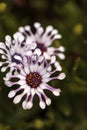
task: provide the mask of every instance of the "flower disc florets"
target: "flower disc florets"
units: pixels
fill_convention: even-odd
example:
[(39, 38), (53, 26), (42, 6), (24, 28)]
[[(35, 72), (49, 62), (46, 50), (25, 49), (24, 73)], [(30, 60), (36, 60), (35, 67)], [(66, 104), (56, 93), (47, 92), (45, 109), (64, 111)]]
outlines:
[(39, 73), (35, 72), (31, 73), (33, 72), (29, 73), (26, 77), (26, 81), (29, 86), (31, 86), (31, 88), (37, 88), (40, 84), (42, 80), (42, 79)]

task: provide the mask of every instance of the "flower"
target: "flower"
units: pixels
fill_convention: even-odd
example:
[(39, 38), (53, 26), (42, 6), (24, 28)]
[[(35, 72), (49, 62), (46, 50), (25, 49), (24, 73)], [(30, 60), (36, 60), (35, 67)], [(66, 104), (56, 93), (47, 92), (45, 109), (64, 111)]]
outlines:
[[(12, 74), (12, 73), (9, 74), (4, 77), (5, 84), (9, 87), (15, 88), (14, 85), (18, 85), (20, 86), (15, 89), (10, 91), (8, 95), (9, 98), (14, 98), (13, 102), (16, 104), (20, 102), (23, 97), (24, 100), (21, 106), (25, 109), (29, 109), (32, 108), (33, 104), (33, 100), (35, 95), (37, 95), (39, 98), (39, 104), (42, 109), (45, 109), (46, 105), (50, 105), (51, 103), (51, 99), (46, 95), (44, 91), (45, 89), (51, 91), (55, 96), (59, 96), (61, 91), (59, 88), (54, 88), (47, 83), (50, 81), (56, 79), (61, 80), (65, 78), (65, 73), (62, 72), (57, 75), (58, 76), (52, 77), (52, 73), (53, 74), (57, 72), (57, 69), (50, 71), (50, 68), (53, 61), (47, 62), (47, 60), (45, 58), (41, 61), (39, 61), (39, 56), (35, 55), (31, 55), (33, 56), (28, 56), (26, 57), (26, 61), (21, 69), (19, 67), (20, 72)], [(16, 80), (13, 80), (14, 79)]]
[(10, 71), (13, 71), (15, 69), (16, 71), (17, 67), (16, 69), (17, 66), (22, 66), (22, 61), (25, 55), (31, 55), (31, 51), (33, 47), (34, 50), (34, 46), (33, 44), (35, 43), (32, 43), (32, 47), (33, 46), (31, 49), (30, 45), (25, 44), (24, 39), (24, 37), (18, 32), (19, 33), (15, 33), (13, 37), (14, 37), (13, 41), (9, 35), (8, 34), (5, 38), (5, 43), (1, 42), (0, 43), (0, 52), (1, 56), (4, 61), (0, 62), (0, 66), (4, 66), (1, 68), (2, 73), (3, 72), (7, 70), (7, 68), (10, 68)]
[[(59, 80), (63, 80), (65, 77), (65, 73), (59, 71), (62, 71), (62, 68), (60, 64), (56, 59), (58, 57), (63, 60), (65, 57), (64, 53), (63, 55), (64, 50), (65, 50), (63, 46), (60, 46), (57, 48), (51, 46), (54, 41), (54, 40), (62, 38), (61, 37), (61, 36), (56, 29), (55, 29), (51, 26), (47, 26), (45, 32), (44, 30), (40, 23), (36, 22), (35, 24), (34, 22), (33, 30), (30, 26), (20, 27), (18, 32), (16, 32), (13, 36), (13, 40), (8, 34), (5, 38), (5, 43), (1, 42), (0, 43), (0, 51), (1, 57), (3, 61), (0, 62), (1, 71), (4, 72), (8, 69), (10, 69), (10, 70), (3, 79), (4, 79), (5, 83), (8, 87), (10, 87), (15, 88), (9, 92), (8, 97), (10, 98), (14, 98), (13, 101), (15, 104), (19, 103), (22, 99), (23, 98), (22, 106), (24, 109), (28, 109), (32, 108), (34, 96), (37, 95), (39, 99), (39, 106), (43, 109), (45, 109), (46, 105), (50, 105), (51, 103), (51, 99), (46, 95), (44, 91), (45, 89), (52, 92), (55, 96), (59, 96), (61, 91), (59, 88), (54, 88), (50, 85), (47, 83), (55, 79)], [(53, 76), (56, 75), (56, 72), (58, 72), (57, 76)]]
[[(24, 27), (19, 27), (19, 31), (22, 35), (23, 37), (24, 35), (25, 42), (29, 44), (30, 43), (31, 45), (31, 41), (32, 42), (36, 43), (36, 49), (35, 47), (33, 51), (34, 53), (35, 54), (36, 54), (40, 56), (40, 58), (38, 59), (43, 60), (44, 58), (44, 57), (48, 60), (50, 60), (53, 55), (55, 56), (55, 62), (54, 64), (56, 68), (59, 64), (60, 65), (58, 61), (56, 61), (56, 57), (60, 58), (61, 60), (65, 59), (65, 55), (63, 53), (65, 50), (66, 49), (62, 46), (60, 46), (57, 48), (51, 46), (54, 41), (54, 40), (59, 39), (62, 37), (58, 32), (58, 30), (54, 29), (53, 26), (49, 25), (48, 27), (47, 25), (45, 32), (44, 30), (40, 23), (39, 22), (35, 22), (33, 26), (33, 29), (29, 26), (28, 25)], [(60, 70), (59, 71), (63, 70), (62, 69), (61, 65), (60, 67)]]

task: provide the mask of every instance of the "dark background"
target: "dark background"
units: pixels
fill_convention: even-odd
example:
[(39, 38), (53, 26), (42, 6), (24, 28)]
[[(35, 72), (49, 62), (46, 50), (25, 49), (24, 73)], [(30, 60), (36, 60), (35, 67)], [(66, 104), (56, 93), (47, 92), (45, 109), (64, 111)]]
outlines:
[(52, 45), (57, 46), (55, 45), (60, 44), (64, 46), (66, 50), (65, 52), (66, 58), (64, 61), (61, 61), (61, 64), (65, 73), (66, 73), (66, 78), (62, 81), (53, 81), (52, 84), (55, 87), (59, 87), (62, 91), (60, 97), (56, 97), (52, 95), (52, 94), (48, 92), (49, 98), (50, 96), (52, 100), (52, 104), (44, 110), (41, 110), (38, 105), (38, 101), (37, 96), (34, 101), (34, 105), (32, 109), (24, 111), (21, 107), (21, 103), (17, 104), (19, 105), (15, 105), (11, 102), (13, 101), (7, 97), (8, 93), (11, 89), (4, 85), (3, 79), (4, 73), (3, 75), (0, 71), (0, 130), (87, 130), (87, 0), (0, 0), (0, 41), (4, 41), (5, 35), (9, 34), (11, 36), (17, 31), (18, 27), (23, 26), (28, 24), (30, 25), (37, 21), (41, 23), (44, 28), (48, 25), (52, 25), (56, 28), (59, 29), (60, 34), (62, 34), (62, 39), (57, 41)]

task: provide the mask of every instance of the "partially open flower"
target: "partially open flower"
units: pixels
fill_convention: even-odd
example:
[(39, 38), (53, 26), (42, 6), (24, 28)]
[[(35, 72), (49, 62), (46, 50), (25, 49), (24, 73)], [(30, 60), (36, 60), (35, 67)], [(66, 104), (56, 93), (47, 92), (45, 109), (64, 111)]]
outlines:
[(15, 69), (17, 69), (17, 66), (22, 66), (22, 61), (25, 55), (31, 55), (31, 50), (33, 50), (29, 47), (31, 46), (26, 45), (24, 41), (24, 37), (19, 33), (15, 33), (14, 35), (14, 39), (12, 40), (10, 36), (8, 34), (5, 38), (5, 43), (1, 42), (0, 43), (0, 50), (1, 58), (4, 60), (0, 62), (0, 66), (2, 66), (1, 71), (3, 72), (7, 70), (7, 68), (10, 68), (11, 72), (12, 71)]
[[(10, 72), (10, 76), (9, 74), (4, 78), (5, 82), (5, 84), (9, 87), (16, 85), (19, 85), (19, 87), (15, 89), (10, 91), (8, 95), (9, 98), (14, 98), (13, 102), (16, 104), (20, 102), (23, 97), (24, 102), (23, 100), (22, 107), (25, 109), (30, 109), (33, 105), (33, 99), (35, 95), (36, 94), (39, 98), (39, 104), (42, 109), (45, 109), (46, 105), (50, 105), (51, 103), (51, 99), (46, 95), (44, 91), (45, 89), (52, 92), (55, 96), (59, 96), (61, 91), (59, 88), (54, 88), (47, 83), (50, 81), (56, 79), (61, 80), (65, 78), (65, 73), (61, 72), (62, 73), (58, 72), (59, 74), (56, 76), (51, 76), (55, 73), (56, 75), (57, 69), (50, 71), (49, 70), (51, 63), (50, 65), (50, 61), (49, 64), (46, 59), (44, 59), (41, 61), (39, 61), (39, 57), (36, 55), (34, 55), (26, 57), (26, 61), (28, 62), (23, 63), (23, 67), (20, 69), (20, 73), (19, 71), (17, 75), (15, 72), (13, 76)], [(14, 79), (16, 80), (13, 80)]]
[[(54, 41), (54, 40), (62, 38), (61, 37), (61, 36), (58, 32), (58, 30), (54, 29), (53, 26), (49, 25), (51, 26), (47, 26), (45, 32), (44, 31), (44, 30), (40, 23), (36, 22), (37, 23), (34, 23), (33, 29), (29, 26), (28, 25), (24, 27), (21, 27), (19, 28), (19, 32), (24, 36), (26, 43), (30, 44), (31, 43), (30, 41), (34, 42), (35, 44), (36, 42), (36, 48), (34, 48), (33, 52), (39, 56), (40, 56), (40, 60), (43, 60), (44, 58), (44, 57), (48, 60), (50, 60), (53, 55), (55, 56), (55, 60), (56, 58), (57, 57), (62, 60), (65, 59), (65, 55), (63, 53), (65, 50), (66, 49), (62, 46), (60, 46), (57, 48), (51, 46)], [(59, 62), (58, 61), (54, 61), (56, 62), (55, 64), (56, 68), (58, 63), (59, 66)], [(62, 69), (60, 69), (61, 72)], [(59, 67), (61, 68), (61, 66)]]

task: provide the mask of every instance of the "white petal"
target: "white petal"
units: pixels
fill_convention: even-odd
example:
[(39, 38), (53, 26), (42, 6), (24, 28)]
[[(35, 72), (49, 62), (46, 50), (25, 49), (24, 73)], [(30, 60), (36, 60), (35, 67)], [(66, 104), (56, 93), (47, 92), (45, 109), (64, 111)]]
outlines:
[(49, 47), (48, 46), (47, 51), (51, 56), (53, 54), (55, 50), (54, 47)]
[(61, 39), (63, 37), (59, 34), (58, 34), (54, 36), (53, 39)]
[(1, 70), (1, 72), (5, 72), (7, 68), (8, 67), (2, 67)]
[(18, 38), (18, 39), (20, 43), (23, 42), (24, 38), (23, 34), (22, 36), (21, 34)]
[(45, 89), (46, 88), (46, 84), (44, 83), (42, 83), (38, 86), (42, 89)]
[(47, 88), (46, 87), (46, 85), (47, 84), (44, 83), (40, 84), (40, 88), (43, 89)]
[(27, 109), (31, 109), (33, 105), (33, 103), (29, 101), (27, 104)]
[(25, 85), (26, 83), (26, 81), (24, 80), (19, 80), (17, 83), (21, 85)]
[(14, 58), (17, 60), (22, 61), (22, 57), (17, 55), (14, 55)]
[(57, 89), (53, 91), (53, 93), (55, 96), (59, 96), (61, 91), (60, 89)]
[(37, 72), (41, 73), (41, 69), (42, 71), (44, 69), (43, 65), (40, 65), (39, 67), (38, 65)]
[(8, 96), (9, 98), (13, 98), (15, 96), (16, 92), (13, 90), (9, 92)]
[(31, 26), (27, 25), (24, 27), (26, 31), (30, 31), (30, 27)]
[(49, 98), (46, 99), (46, 104), (49, 106), (51, 103), (51, 99)]
[(45, 109), (46, 105), (45, 102), (41, 101), (40, 102), (39, 104), (42, 109)]
[(42, 25), (38, 22), (35, 22), (34, 25), (37, 29), (38, 28)]
[(62, 52), (66, 51), (64, 50), (66, 49), (62, 46), (58, 47), (58, 50)]
[(32, 51), (30, 50), (29, 49), (26, 53), (27, 56), (31, 56), (32, 55)]
[(0, 62), (0, 68), (4, 63), (5, 62)]
[(5, 49), (5, 44), (2, 42), (0, 42), (0, 48)]
[(12, 72), (10, 72), (6, 73), (6, 75), (5, 80), (9, 80), (11, 78), (12, 74)]
[(36, 72), (38, 68), (38, 65), (36, 63), (33, 68), (34, 72)]
[(24, 70), (25, 69), (21, 69), (20, 71), (22, 75), (24, 75), (26, 78), (26, 74)]
[(13, 86), (11, 85), (13, 84), (9, 81), (5, 81), (5, 84), (9, 87)]
[(39, 62), (43, 61), (44, 57), (43, 55), (39, 56), (38, 62), (39, 60)]
[(56, 61), (54, 64), (58, 71), (62, 71), (62, 68), (58, 62)]
[(48, 78), (46, 78), (41, 80), (45, 83), (49, 82), (50, 79)]
[(34, 65), (32, 63), (30, 66), (30, 72), (34, 72)]
[(32, 95), (35, 95), (35, 89), (33, 87), (31, 90)]
[(28, 74), (30, 73), (29, 67), (26, 65), (25, 64), (24, 69), (25, 73)]
[(58, 33), (58, 30), (56, 29), (54, 29), (51, 34), (52, 35), (54, 35)]
[(15, 52), (15, 49), (13, 48), (12, 49), (11, 47), (10, 52), (12, 56)]
[(51, 71), (52, 69), (52, 67), (50, 65), (47, 70), (47, 71)]
[[(39, 35), (38, 36), (42, 34), (44, 30), (41, 26), (40, 28), (38, 28), (37, 32)], [(38, 39), (38, 41), (39, 41), (39, 40)]]
[(5, 38), (6, 42), (5, 43), (9, 48), (11, 44), (11, 38), (8, 34)]
[(58, 53), (57, 56), (62, 60), (66, 59), (65, 58), (65, 55), (62, 53)]
[(32, 49), (32, 50), (36, 48), (37, 45), (34, 41), (31, 45), (30, 49)]
[(24, 93), (25, 94), (30, 94), (30, 86), (25, 86), (24, 90), (25, 88)]
[(0, 49), (0, 54), (5, 54), (5, 52), (4, 51)]
[(26, 77), (20, 74), (17, 76), (21, 79), (26, 79)]
[(46, 27), (46, 33), (45, 31), (46, 34), (53, 30), (53, 27), (50, 25)]
[(19, 27), (19, 31), (23, 33), (24, 32), (24, 28), (23, 27)]
[(31, 38), (29, 36), (26, 40), (26, 44), (30, 45), (31, 47), (32, 42), (33, 42)]
[(16, 104), (20, 102), (22, 97), (21, 93), (20, 95), (18, 95), (14, 98), (13, 103)]
[(23, 101), (22, 105), (23, 109), (25, 109), (26, 111), (27, 107), (27, 102), (25, 101)]
[(46, 72), (42, 77), (44, 78), (42, 79), (50, 77), (50, 74)]
[(40, 75), (44, 75), (45, 74), (47, 70), (44, 68), (41, 70), (39, 70)]
[(43, 52), (45, 53), (43, 54), (46, 59), (50, 59), (51, 58), (49, 54), (47, 52)]
[(37, 87), (37, 91), (41, 93), (43, 92), (42, 88), (41, 87)]
[(15, 40), (18, 40), (20, 35), (19, 31), (18, 33), (17, 31), (13, 36)]
[(65, 73), (60, 73), (58, 77), (59, 80), (63, 80), (66, 76)]
[(36, 50), (35, 48), (34, 54), (38, 54), (36, 55), (40, 56), (42, 52), (41, 51), (41, 50), (37, 48)]
[(25, 89), (27, 86), (27, 84), (23, 85), (22, 84), (20, 88), (22, 89)]
[(37, 57), (39, 57), (35, 54), (31, 54), (33, 55), (31, 57), (32, 61), (37, 61)]
[(56, 56), (52, 56), (51, 59), (51, 64), (53, 64), (56, 60)]
[(1, 57), (2, 59), (6, 59), (8, 58), (4, 55), (2, 55)]
[(11, 37), (8, 35), (6, 35), (5, 38), (5, 40), (9, 42), (10, 40), (11, 42)]

